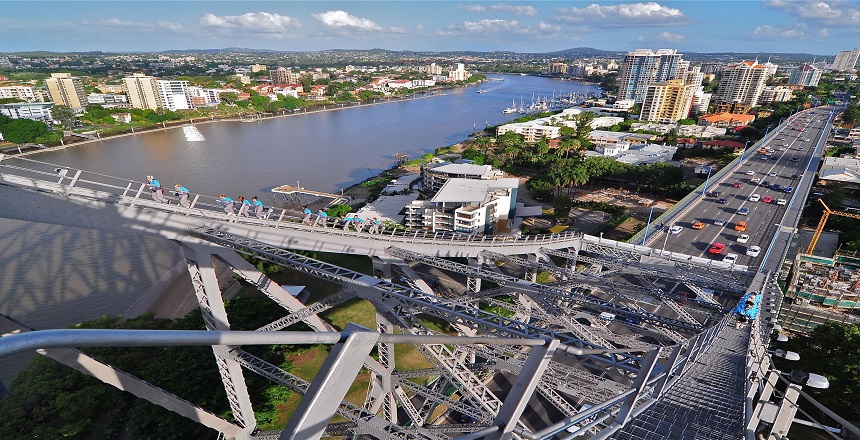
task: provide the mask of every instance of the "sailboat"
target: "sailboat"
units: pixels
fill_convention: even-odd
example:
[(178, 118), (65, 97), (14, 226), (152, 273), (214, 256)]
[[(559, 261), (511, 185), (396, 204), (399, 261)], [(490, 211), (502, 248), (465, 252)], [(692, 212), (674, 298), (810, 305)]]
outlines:
[(520, 105), (518, 109), (518, 113), (521, 114), (525, 114), (526, 112), (524, 106), (522, 96), (521, 99)]
[(512, 99), (512, 106), (504, 109), (503, 112), (505, 114), (509, 114), (516, 113), (517, 111), (515, 100)]

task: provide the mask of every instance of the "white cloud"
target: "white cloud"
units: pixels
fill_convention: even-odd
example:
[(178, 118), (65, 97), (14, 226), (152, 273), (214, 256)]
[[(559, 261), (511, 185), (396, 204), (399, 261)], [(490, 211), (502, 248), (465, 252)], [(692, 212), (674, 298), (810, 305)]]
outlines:
[(369, 19), (355, 16), (341, 10), (333, 10), (320, 13), (312, 14), (312, 16), (318, 20), (329, 29), (343, 33), (394, 33), (399, 34), (406, 33), (404, 29), (397, 27), (383, 27)]
[(554, 20), (570, 24), (597, 23), (603, 26), (613, 27), (622, 26), (630, 27), (645, 26), (682, 25), (690, 22), (680, 9), (665, 7), (656, 2), (636, 3), (612, 5), (604, 5), (592, 4), (583, 8), (566, 8), (557, 10), (558, 17)]
[(860, 4), (853, 2), (849, 2), (842, 0), (837, 0), (802, 2), (781, 0), (772, 0), (765, 2), (765, 6), (776, 9), (780, 9), (802, 21), (806, 21), (823, 25), (832, 26), (856, 26), (860, 25)]
[(489, 19), (484, 19), (477, 21), (468, 21), (461, 23), (450, 25), (446, 29), (437, 31), (437, 35), (444, 36), (456, 36), (471, 35), (496, 36), (500, 37), (511, 36), (533, 36), (537, 37), (551, 35), (560, 31), (560, 27), (556, 25), (550, 25), (545, 23), (541, 23), (536, 27), (524, 25), (515, 20)]
[(655, 40), (662, 42), (675, 43), (681, 42), (685, 40), (685, 38), (683, 35), (666, 32), (661, 32), (656, 36)]
[(481, 5), (458, 5), (454, 7), (457, 9), (464, 10), (472, 12), (486, 12), (487, 8)]
[(164, 21), (160, 21), (159, 20), (158, 25), (162, 28), (170, 30), (178, 30), (182, 29), (182, 25), (176, 23)]
[(181, 24), (165, 21), (160, 21), (156, 23), (124, 21), (117, 18), (111, 18), (89, 22), (85, 20), (82, 24), (90, 26), (108, 27), (127, 28), (125, 29), (131, 28), (145, 30), (149, 29), (150, 30), (162, 29), (171, 30), (181, 30), (182, 28)]
[(254, 33), (260, 33), (284, 36), (292, 29), (300, 27), (299, 21), (293, 17), (285, 16), (275, 13), (261, 12), (232, 16), (218, 16), (211, 13), (206, 13), (199, 21), (202, 26), (206, 27)]
[(495, 11), (501, 11), (513, 13), (514, 15), (518, 15), (533, 16), (537, 15), (537, 10), (532, 6), (516, 6), (505, 4), (496, 4), (491, 6), (491, 9)]
[(808, 39), (812, 37), (808, 34), (805, 26), (800, 25), (791, 27), (780, 28), (768, 25), (763, 25), (755, 28), (749, 35), (751, 38), (759, 40), (791, 40)]

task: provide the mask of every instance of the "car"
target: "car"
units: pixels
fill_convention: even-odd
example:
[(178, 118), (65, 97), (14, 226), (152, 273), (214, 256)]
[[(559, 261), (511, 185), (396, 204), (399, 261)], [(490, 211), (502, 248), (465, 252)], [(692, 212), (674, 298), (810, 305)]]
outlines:
[(734, 228), (735, 230), (740, 231), (745, 231), (747, 226), (747, 225), (745, 221), (739, 221), (735, 224)]
[(785, 187), (784, 186), (783, 191), (786, 193), (791, 193), (793, 190), (793, 188), (789, 186)]
[(717, 218), (719, 219), (715, 219), (713, 223), (718, 226), (722, 226), (725, 224), (725, 220), (721, 219)]
[(749, 241), (750, 237), (749, 235), (745, 234), (740, 234), (738, 237), (737, 242), (740, 243), (746, 243)]
[(718, 197), (723, 194), (722, 193), (721, 191), (712, 191), (714, 192), (710, 192), (709, 195), (714, 197)]
[(669, 228), (669, 234), (673, 235), (677, 235), (681, 233), (683, 229), (683, 227), (678, 225), (674, 225)]
[(793, 179), (797, 179), (799, 176), (796, 174), (792, 174), (794, 175), (791, 175), (792, 180)]
[(747, 175), (751, 175), (749, 176), (755, 175), (755, 172), (751, 170), (750, 170), (745, 173)]
[(716, 202), (720, 204), (727, 204), (728, 200), (725, 198), (721, 198), (716, 201)]
[(742, 215), (748, 215), (750, 211), (749, 208), (745, 207), (744, 207), (737, 209), (737, 214)]
[(761, 252), (761, 248), (758, 246), (751, 246), (746, 250), (746, 255), (751, 257), (755, 257), (759, 256)]
[(772, 177), (776, 177), (778, 176), (776, 172), (771, 172), (767, 174), (769, 175), (768, 176)]
[(776, 205), (781, 206), (783, 206), (787, 204), (787, 200), (785, 199), (779, 199), (776, 201)]
[(774, 160), (779, 160), (779, 157), (777, 156), (772, 156), (771, 159)]
[(756, 202), (760, 200), (761, 196), (758, 194), (752, 194), (749, 198), (748, 200), (752, 202)]
[(766, 156), (761, 156), (761, 160), (768, 160), (768, 156), (764, 155)]
[(715, 254), (721, 254), (725, 248), (726, 246), (724, 243), (716, 242), (709, 247), (708, 252), (708, 253)]
[(771, 185), (771, 189), (776, 190), (782, 190), (782, 186), (779, 184), (774, 183), (774, 184)]
[(793, 162), (797, 162), (800, 160), (796, 157), (793, 157), (789, 160)]
[(742, 188), (743, 185), (742, 182), (738, 181), (739, 182), (734, 182), (732, 185), (732, 187), (737, 188)]
[(757, 183), (761, 181), (761, 179), (759, 178), (754, 178), (749, 181), (752, 183)]
[(738, 254), (730, 253), (725, 256), (722, 261), (729, 264), (735, 264), (738, 258)]
[(770, 185), (769, 181), (765, 180), (761, 182), (761, 186), (768, 187)]
[(691, 227), (694, 229), (703, 229), (705, 225), (704, 224), (704, 223), (697, 221), (696, 221), (692, 223)]
[(761, 201), (764, 203), (771, 203), (773, 200), (774, 199), (770, 196), (765, 196)]
[(796, 150), (799, 151), (804, 151), (804, 147), (797, 147)]

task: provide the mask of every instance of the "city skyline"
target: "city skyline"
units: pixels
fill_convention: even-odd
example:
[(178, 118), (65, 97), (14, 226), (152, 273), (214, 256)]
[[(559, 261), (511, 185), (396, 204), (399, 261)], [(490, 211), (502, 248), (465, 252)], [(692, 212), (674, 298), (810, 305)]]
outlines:
[(548, 52), (582, 46), (613, 51), (625, 51), (640, 48), (672, 48), (682, 52), (747, 52), (806, 53), (823, 56), (831, 62), (838, 51), (854, 49), (860, 39), (860, 1), (697, 1), (675, 2), (536, 1), (528, 2), (468, 1), (275, 2), (199, 1), (171, 2), (118, 1), (25, 2), (3, 1), (4, 13), (0, 20), (0, 52), (38, 51), (70, 52), (81, 51), (138, 52), (235, 47), (284, 51), (311, 51), (333, 49), (374, 49), (428, 51), (491, 51)]

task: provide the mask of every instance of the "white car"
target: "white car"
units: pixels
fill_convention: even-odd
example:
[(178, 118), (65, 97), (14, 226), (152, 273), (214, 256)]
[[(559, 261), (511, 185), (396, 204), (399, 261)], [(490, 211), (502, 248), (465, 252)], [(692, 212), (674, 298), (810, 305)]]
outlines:
[(776, 172), (770, 172), (768, 175), (771, 177), (776, 177), (778, 176)]
[(749, 241), (750, 237), (748, 234), (740, 234), (737, 240), (738, 243), (746, 243)]
[(785, 199), (779, 199), (776, 201), (776, 205), (783, 206), (787, 204), (787, 200)]
[(753, 178), (752, 180), (751, 178), (751, 183), (759, 183), (761, 179), (759, 178)]
[(751, 176), (756, 174), (755, 173), (755, 172), (750, 170), (751, 171), (748, 171), (744, 174), (749, 175)]
[(715, 219), (713, 224), (718, 226), (722, 226), (725, 224), (725, 220), (721, 219)]
[(756, 257), (760, 255), (761, 249), (759, 246), (751, 246), (746, 250), (746, 255), (752, 257)]
[(669, 233), (672, 235), (676, 235), (681, 233), (684, 227), (676, 225), (669, 228)]
[(749, 198), (748, 200), (752, 202), (756, 202), (760, 200), (761, 198), (762, 197), (758, 194), (752, 194)]
[(738, 254), (730, 253), (725, 256), (722, 261), (727, 263), (730, 264), (734, 264), (737, 260), (739, 256)]

